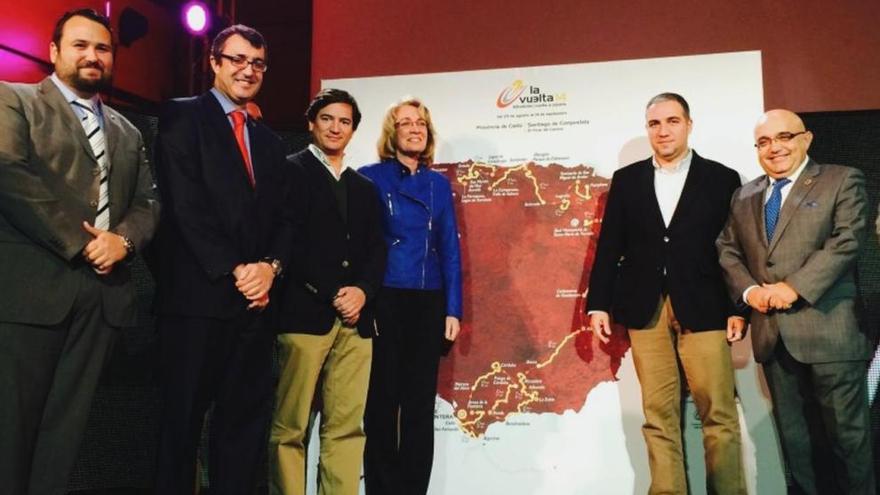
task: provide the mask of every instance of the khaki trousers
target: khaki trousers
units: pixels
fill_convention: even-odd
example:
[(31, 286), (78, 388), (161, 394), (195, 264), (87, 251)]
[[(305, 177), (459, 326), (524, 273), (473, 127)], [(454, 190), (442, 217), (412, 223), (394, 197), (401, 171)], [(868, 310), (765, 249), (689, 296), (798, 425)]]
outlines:
[(358, 493), (365, 438), (362, 424), (369, 380), (372, 351), (372, 341), (359, 336), (356, 330), (345, 326), (337, 319), (331, 331), (325, 335), (284, 333), (277, 337), (281, 359), (281, 374), (276, 394), (276, 406), (271, 428), (269, 452), (270, 494), (301, 495), (306, 494), (306, 452), (309, 418), (316, 389), (320, 378), (322, 402), (320, 432), (320, 455), (317, 493), (325, 495), (354, 495)]
[(682, 329), (675, 318), (669, 297), (663, 297), (659, 303), (657, 312), (648, 328), (628, 330), (636, 370), (641, 386), (645, 422), (642, 428), (648, 451), (651, 476), (650, 494), (688, 494), (683, 454), (681, 409), (683, 400), (682, 371), (701, 419), (707, 477), (707, 491), (711, 494), (746, 494), (742, 463), (740, 431), (736, 406), (734, 374), (729, 346), (726, 340), (726, 330), (692, 332)]

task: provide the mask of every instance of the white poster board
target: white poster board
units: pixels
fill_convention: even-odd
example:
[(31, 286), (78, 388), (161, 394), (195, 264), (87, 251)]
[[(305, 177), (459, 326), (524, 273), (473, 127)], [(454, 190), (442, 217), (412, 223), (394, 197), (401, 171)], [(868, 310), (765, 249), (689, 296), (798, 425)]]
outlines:
[[(626, 341), (604, 350), (584, 329), (583, 300), (599, 218), (596, 209), (614, 170), (651, 154), (644, 127), (645, 104), (653, 95), (672, 90), (688, 99), (694, 124), (690, 144), (699, 154), (737, 169), (746, 181), (761, 173), (754, 151), (752, 129), (763, 108), (761, 52), (732, 53), (567, 65), (331, 80), (321, 85), (348, 90), (356, 97), (364, 117), (347, 151), (346, 162), (356, 167), (377, 161), (376, 144), (386, 108), (406, 94), (418, 97), (430, 108), (438, 135), (435, 162), (453, 183), (461, 232), (465, 279), (465, 333), (442, 364), (435, 424), (436, 447), (430, 494), (642, 494), (650, 483), (646, 452), (640, 429), (643, 420), (639, 389)], [(747, 482), (750, 493), (783, 493), (784, 477), (763, 383), (747, 342), (734, 345)], [(692, 403), (687, 404), (685, 437), (692, 494), (705, 493), (700, 429)], [(316, 448), (312, 449), (310, 473), (313, 477)]]

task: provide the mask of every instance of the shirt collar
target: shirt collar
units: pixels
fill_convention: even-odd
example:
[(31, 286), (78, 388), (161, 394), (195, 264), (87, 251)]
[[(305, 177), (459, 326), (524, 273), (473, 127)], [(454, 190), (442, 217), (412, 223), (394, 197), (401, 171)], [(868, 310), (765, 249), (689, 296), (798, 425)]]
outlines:
[(652, 163), (656, 172), (668, 174), (686, 173), (689, 169), (690, 165), (692, 161), (693, 153), (689, 148), (687, 152), (678, 163), (670, 167), (661, 167), (657, 161), (656, 156), (652, 157)]
[(411, 169), (404, 164), (398, 159), (395, 156), (394, 160), (399, 168), (400, 176), (403, 177), (409, 176), (422, 171), (422, 170), (428, 166), (423, 162), (419, 162), (415, 172), (411, 171)]
[(324, 165), (335, 179), (339, 180), (348, 167), (343, 154), (342, 164), (338, 178), (336, 175), (335, 169), (330, 162), (327, 156), (319, 147), (314, 144), (309, 144), (308, 147), (309, 151)]
[[(792, 174), (787, 177), (791, 182), (789, 183), (795, 183), (805, 168), (806, 164), (809, 160), (809, 156), (805, 156), (805, 158), (798, 167)], [(781, 179), (775, 179), (768, 176), (769, 182), (769, 186), (773, 187), (772, 186)], [(786, 187), (785, 185), (781, 187)]]
[[(53, 72), (50, 78), (52, 81), (58, 88), (67, 102), (71, 104), (79, 100), (84, 99), (80, 97), (62, 81), (58, 78), (57, 74)], [(101, 100), (97, 94), (96, 94), (91, 97), (86, 99), (92, 103), (92, 108), (100, 114), (102, 111)]]
[(220, 104), (223, 111), (225, 115), (229, 115), (232, 111), (238, 111), (243, 112), (247, 119), (247, 113), (244, 108), (240, 107), (235, 104), (224, 94), (216, 88), (212, 87), (210, 91), (213, 94)]

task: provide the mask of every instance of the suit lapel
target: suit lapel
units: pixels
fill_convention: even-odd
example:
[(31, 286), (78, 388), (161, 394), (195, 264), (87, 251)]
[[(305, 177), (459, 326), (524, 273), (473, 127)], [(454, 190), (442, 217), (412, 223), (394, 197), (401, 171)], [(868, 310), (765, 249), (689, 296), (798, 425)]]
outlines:
[(651, 157), (644, 162), (640, 169), (639, 180), (639, 187), (641, 191), (640, 197), (645, 198), (649, 218), (645, 219), (648, 223), (653, 225), (662, 231), (666, 228), (659, 205), (659, 201), (657, 197), (654, 182), (654, 167)]
[(87, 137), (82, 124), (74, 112), (70, 107), (70, 103), (66, 101), (63, 95), (52, 80), (47, 77), (40, 84), (39, 88), (44, 97), (43, 100), (47, 104), (69, 129), (84, 149), (86, 153), (92, 160), (97, 161)]
[[(319, 204), (322, 204), (323, 209), (332, 211), (334, 216), (339, 222), (343, 222), (343, 218), (335, 199), (335, 194), (331, 188), (328, 176), (329, 172), (323, 164), (312, 154), (310, 150), (306, 149), (303, 153), (307, 153), (307, 166), (311, 169), (309, 171), (313, 178), (318, 191), (315, 191)], [(347, 179), (345, 187), (349, 187)]]
[(768, 254), (772, 252), (778, 243), (780, 238), (784, 235), (785, 228), (809, 192), (817, 183), (821, 168), (810, 159), (805, 166), (805, 168), (787, 196), (780, 212), (773, 239), (770, 244)]
[(109, 163), (112, 170), (115, 160), (117, 147), (120, 137), (121, 131), (117, 116), (113, 112), (109, 110), (107, 106), (102, 104), (104, 123), (104, 127), (105, 141), (108, 154)]
[(755, 220), (755, 231), (760, 239), (765, 248), (768, 247), (764, 209), (764, 198), (766, 194), (766, 189), (769, 185), (769, 180), (766, 175), (758, 183), (754, 184), (755, 190), (750, 199), (752, 213), (751, 217)]
[[(248, 117), (247, 124), (247, 128), (249, 133), (251, 161), (254, 172), (256, 190), (259, 191), (263, 180), (270, 180), (267, 169), (269, 161), (268, 153), (270, 148), (263, 141), (264, 135), (259, 128), (258, 124)], [(244, 167), (243, 160), (240, 166)]]
[[(222, 163), (231, 165), (238, 170), (231, 172), (237, 175), (250, 191), (254, 191), (250, 186), (249, 179), (243, 158), (234, 135), (233, 128), (229, 121), (229, 117), (224, 113), (222, 107), (216, 97), (210, 91), (203, 94), (200, 98), (205, 110), (204, 114), (207, 121), (207, 127), (213, 130), (220, 150), (220, 155), (230, 159), (219, 160)], [(256, 147), (255, 143), (251, 142), (252, 157), (253, 161), (253, 151)], [(249, 135), (250, 139), (254, 135)]]
[(690, 209), (690, 205), (698, 200), (704, 187), (703, 182), (707, 177), (701, 158), (694, 151), (691, 162), (682, 192), (669, 225), (670, 230), (679, 223), (682, 222), (681, 218), (685, 216)]

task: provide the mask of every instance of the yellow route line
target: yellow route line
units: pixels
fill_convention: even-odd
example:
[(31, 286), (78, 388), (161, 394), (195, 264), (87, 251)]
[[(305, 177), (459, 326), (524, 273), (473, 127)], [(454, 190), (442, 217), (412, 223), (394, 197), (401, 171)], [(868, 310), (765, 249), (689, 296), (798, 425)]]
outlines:
[(480, 382), (484, 380), (487, 380), (502, 370), (500, 362), (496, 361), (491, 364), (492, 371), (477, 378), (472, 387), (471, 388), (471, 392), (473, 393)]
[(535, 194), (537, 198), (542, 205), (546, 205), (546, 202), (540, 194), (539, 185), (531, 170), (528, 168), (528, 163), (524, 163), (515, 167), (507, 167), (503, 176), (492, 184), (490, 185), (490, 189), (492, 189), (500, 183), (508, 178), (511, 173), (518, 171), (524, 171), (525, 177), (531, 180), (533, 184)]
[(470, 165), (466, 174), (458, 178), (458, 182), (463, 185), (466, 185), (468, 180), (473, 180), (479, 178), (480, 173), (476, 168), (487, 168), (491, 172), (489, 176), (494, 176), (494, 173), (497, 167), (493, 165), (478, 163), (475, 162)]
[[(477, 412), (474, 419), (466, 422), (459, 420), (459, 428), (473, 438), (478, 438), (473, 430), (467, 428), (474, 426), (490, 412), (495, 413), (500, 405), (509, 403), (511, 391), (519, 386), (521, 394), (527, 399), (517, 404), (517, 410), (504, 416), (505, 420), (511, 414), (522, 413), (524, 407), (538, 400), (541, 394), (537, 391), (530, 391), (525, 381), (528, 375), (524, 372), (518, 372), (517, 377), (519, 385), (511, 380), (508, 384), (504, 398), (496, 400), (490, 409)], [(587, 330), (582, 328), (574, 332), (569, 333), (554, 349), (550, 356), (543, 362), (536, 364), (535, 369), (540, 369), (552, 363), (564, 346), (579, 334)], [(462, 409), (466, 410), (480, 382), (487, 380), (493, 376), (503, 372), (500, 361), (496, 361), (491, 364), (492, 370), (476, 379), (471, 389), (468, 400)], [(512, 378), (508, 374), (508, 379)]]
[(585, 194), (581, 193), (580, 190), (581, 182), (579, 178), (575, 182), (575, 194), (580, 197), (586, 200), (592, 199), (590, 185), (584, 185)]
[(524, 407), (531, 403), (536, 401), (539, 397), (538, 392), (526, 392), (527, 388), (525, 381), (526, 375), (523, 373), (519, 373), (518, 376), (520, 384), (523, 389), (523, 395), (527, 396), (529, 399), (523, 402), (520, 402), (517, 406), (517, 412), (523, 413), (523, 407)]
[(563, 340), (560, 344), (558, 344), (549, 358), (545, 361), (536, 365), (536, 369), (540, 369), (550, 364), (555, 358), (559, 353), (561, 349), (568, 341), (577, 336), (578, 333), (585, 332), (585, 329), (582, 328), (574, 332), (569, 333)]
[(503, 403), (509, 403), (510, 394), (512, 389), (516, 389), (518, 386), (513, 383), (508, 383), (507, 389), (505, 395), (503, 399), (498, 399), (493, 405), (490, 411), (495, 412), (498, 406)]

